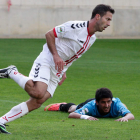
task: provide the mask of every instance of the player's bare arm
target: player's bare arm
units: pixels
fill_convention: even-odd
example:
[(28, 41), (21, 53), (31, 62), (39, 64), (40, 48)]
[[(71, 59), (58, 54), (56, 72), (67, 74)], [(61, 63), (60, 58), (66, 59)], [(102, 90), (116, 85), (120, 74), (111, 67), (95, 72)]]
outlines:
[(78, 113), (73, 112), (69, 114), (68, 118), (73, 118), (80, 119), (93, 120), (99, 120), (96, 118), (91, 116), (78, 114)]
[(125, 116), (114, 121), (118, 121), (125, 122), (127, 121), (128, 123), (128, 120), (134, 120), (134, 115), (131, 113), (127, 113)]
[(80, 114), (73, 112), (69, 114), (68, 118), (73, 118), (80, 119), (81, 115), (82, 114)]
[(57, 72), (61, 72), (63, 70), (65, 62), (62, 60), (58, 54), (58, 53), (55, 46), (55, 37), (53, 31), (54, 30), (51, 30), (45, 34), (46, 39), (49, 49), (53, 56), (55, 64), (55, 69), (59, 71)]

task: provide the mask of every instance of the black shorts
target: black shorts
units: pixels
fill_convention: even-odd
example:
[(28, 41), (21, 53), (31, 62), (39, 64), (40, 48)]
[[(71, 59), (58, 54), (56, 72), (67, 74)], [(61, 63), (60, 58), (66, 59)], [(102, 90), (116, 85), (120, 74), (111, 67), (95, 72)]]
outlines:
[(82, 107), (87, 103), (93, 100), (95, 100), (95, 98), (91, 98), (85, 101), (86, 102), (81, 103), (77, 106), (76, 110)]

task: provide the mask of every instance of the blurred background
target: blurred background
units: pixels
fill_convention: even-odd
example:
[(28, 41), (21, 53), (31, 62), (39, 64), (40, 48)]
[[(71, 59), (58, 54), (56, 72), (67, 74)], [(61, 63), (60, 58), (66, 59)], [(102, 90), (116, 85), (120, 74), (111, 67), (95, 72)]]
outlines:
[(96, 34), (98, 38), (125, 38), (140, 39), (140, 0), (97, 0), (99, 1), (91, 0), (0, 0), (0, 38), (45, 38), (45, 33), (57, 25), (58, 25), (70, 20), (89, 20), (93, 9), (97, 4), (107, 4), (112, 6), (115, 10), (115, 14), (113, 17), (113, 21), (111, 22), (111, 26), (101, 33)]

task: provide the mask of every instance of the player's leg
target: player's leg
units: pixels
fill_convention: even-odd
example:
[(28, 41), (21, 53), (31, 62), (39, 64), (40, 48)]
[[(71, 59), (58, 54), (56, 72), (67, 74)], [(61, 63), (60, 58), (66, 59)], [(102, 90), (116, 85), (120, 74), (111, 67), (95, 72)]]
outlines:
[(3, 133), (10, 134), (6, 129), (4, 125), (7, 123), (19, 118), (23, 116), (29, 112), (28, 109), (26, 102), (23, 102), (15, 106), (7, 113), (1, 117), (0, 118), (0, 132)]
[[(48, 82), (49, 84), (49, 79), (46, 83), (46, 80), (43, 80), (47, 78), (50, 79), (50, 68), (48, 67), (41, 67), (41, 65), (38, 66), (38, 64), (34, 64), (32, 68), (30, 73), (31, 77), (34, 81), (34, 83), (32, 80), (28, 80), (26, 84), (25, 85), (25, 89), (32, 98), (36, 98), (40, 99), (40, 98), (42, 99), (46, 93), (48, 85), (47, 87)], [(27, 104), (25, 103), (26, 102), (22, 103), (12, 108), (7, 114), (2, 117), (1, 116), (0, 122), (4, 124), (8, 122), (12, 121), (26, 114), (30, 111), (28, 108)], [(25, 76), (22, 75), (22, 77), (15, 75), (14, 74), (13, 78), (17, 78), (18, 79), (19, 77), (23, 79)], [(15, 72), (13, 68), (11, 71), (11, 73), (17, 72), (16, 71)], [(37, 70), (37, 74), (34, 72), (36, 72), (35, 68), (39, 68)], [(35, 109), (30, 109), (33, 110)], [(41, 79), (42, 78), (44, 79)]]
[(38, 99), (42, 99), (43, 98), (45, 93), (46, 93), (47, 88), (47, 84), (43, 82), (40, 81), (34, 82), (31, 80), (27, 81), (27, 82), (25, 86), (25, 91), (32, 97)]
[[(13, 107), (10, 111), (0, 118), (0, 122), (3, 124), (5, 124), (14, 120), (23, 116), (29, 112), (40, 107), (39, 104), (40, 104), (47, 100), (50, 96), (50, 94), (45, 92), (45, 93), (42, 99), (37, 99), (41, 101), (40, 102), (32, 105), (32, 106), (28, 103), (30, 100), (26, 102), (21, 103)], [(40, 82), (36, 82), (36, 85), (40, 86)]]
[(49, 78), (47, 82), (44, 80), (46, 77), (46, 75), (50, 75), (50, 71), (46, 71), (49, 72), (45, 75), (44, 71), (45, 72), (44, 68), (43, 67), (42, 69), (40, 64), (34, 64), (34, 67), (33, 66), (32, 69), (35, 68), (33, 69), (35, 70), (32, 70), (32, 74), (35, 79), (36, 77), (36, 80), (34, 81), (38, 81), (38, 77), (37, 76), (42, 74), (43, 75), (44, 73), (45, 77), (43, 76), (42, 75), (43, 80), (39, 80), (41, 81), (38, 87), (36, 84), (33, 80), (30, 80), (33, 78), (27, 77), (18, 72), (17, 68), (15, 67), (17, 66), (10, 66), (6, 68), (0, 70), (0, 78), (7, 78), (5, 77), (13, 79), (17, 84), (27, 91), (27, 92), (31, 97), (38, 98), (42, 98), (44, 95), (46, 91), (47, 87), (47, 85), (45, 85), (49, 82)]
[(50, 81), (50, 78), (51, 74), (50, 76), (51, 71), (50, 66), (46, 64), (45, 65), (43, 64), (37, 63), (35, 61), (30, 72), (29, 77), (33, 80), (28, 80), (26, 84), (25, 85), (25, 90), (32, 98), (41, 99), (43, 98), (46, 92), (48, 87), (46, 86), (48, 85)]
[(79, 104), (76, 109), (78, 109), (82, 107), (89, 102), (93, 100), (95, 100), (95, 98), (89, 98), (91, 99), (87, 99), (86, 101)]
[(20, 86), (24, 89), (26, 83), (30, 78), (23, 75), (19, 73), (16, 67), (17, 66), (12, 65), (6, 68), (0, 69), (0, 78), (10, 78), (14, 80), (15, 82), (19, 84), (19, 86)]
[[(48, 67), (42, 68), (40, 66), (39, 71), (36, 76), (35, 74), (36, 70), (34, 70), (34, 74), (31, 70), (31, 74), (32, 74), (34, 78), (38, 78), (37, 79), (33, 79), (37, 82), (33, 82), (32, 80), (27, 80), (25, 83), (24, 81), (25, 86), (24, 84), (25, 89), (32, 98), (37, 98), (39, 99), (44, 97), (47, 90), (47, 84), (45, 84), (49, 82), (49, 79), (47, 82), (44, 79), (46, 79), (47, 76), (48, 80), (50, 77), (50, 69)], [(37, 103), (36, 108), (34, 108), (31, 106), (30, 105), (28, 110), (28, 106), (26, 102), (24, 102), (12, 108), (10, 111), (0, 118), (0, 130), (3, 134), (3, 130), (4, 128), (5, 129), (5, 133), (7, 133), (6, 130), (3, 126), (3, 124), (5, 124), (16, 119), (21, 117), (22, 116), (23, 116), (28, 113), (28, 112), (33, 110), (37, 108), (38, 108), (38, 104)], [(23, 81), (25, 77), (26, 79), (26, 77), (20, 74), (14, 69), (12, 69), (11, 72), (13, 74), (12, 77), (10, 73), (10, 77), (11, 76), (13, 80), (17, 81), (21, 78)], [(41, 79), (37, 77), (40, 77), (45, 78), (43, 79)], [(46, 72), (47, 74), (44, 73)], [(34, 69), (33, 67), (32, 69)]]
[(7, 123), (8, 123), (17, 119), (23, 116), (36, 109), (40, 107), (47, 99), (51, 97), (52, 96), (48, 93), (50, 92), (46, 92), (43, 98), (41, 99), (36, 99), (31, 97), (28, 101), (21, 103), (20, 104), (15, 106), (7, 113), (0, 118), (0, 130), (1, 132), (6, 134), (10, 134), (6, 129), (4, 125)]
[(26, 102), (23, 102), (15, 106), (7, 113), (0, 118), (0, 122), (3, 124), (5, 124), (14, 120), (23, 116), (29, 112), (28, 107)]
[[(50, 77), (50, 55), (47, 56), (47, 59), (46, 57), (46, 53), (41, 53), (34, 62), (34, 63), (31, 70), (29, 77), (27, 77), (18, 72), (17, 67), (12, 65), (6, 68), (2, 69), (0, 69), (0, 78), (10, 78), (12, 79), (20, 86), (25, 90), (26, 90), (29, 95), (34, 98), (39, 98), (41, 99), (44, 95), (46, 91), (46, 89), (44, 93), (44, 89), (42, 92), (42, 88), (37, 88), (35, 84), (34, 85), (34, 81), (40, 81), (47, 84), (49, 83)], [(49, 71), (46, 71), (46, 67), (49, 67), (47, 68)], [(45, 58), (45, 62), (44, 60)]]
[(60, 105), (64, 104), (68, 104), (65, 102), (61, 102), (63, 103), (55, 103), (47, 105), (44, 109), (44, 111), (48, 111), (46, 110), (51, 111), (60, 111)]
[(78, 105), (76, 105), (73, 103), (54, 103), (56, 104), (47, 105), (49, 106), (45, 107), (44, 111), (48, 110), (49, 111), (56, 111), (69, 112), (69, 113), (75, 111), (75, 110), (77, 106)]
[[(69, 103), (68, 106), (67, 104), (68, 108), (67, 112), (69, 113), (73, 112), (77, 109), (81, 108), (83, 106), (87, 103), (91, 101), (91, 100), (95, 100), (95, 98), (92, 98), (85, 101), (86, 102), (81, 103), (78, 105), (73, 104), (72, 106), (72, 103)], [(65, 107), (66, 105), (62, 106)]]
[(36, 99), (31, 97), (27, 102), (26, 101), (29, 111), (30, 112), (34, 110), (40, 108), (38, 107), (42, 107), (41, 106), (45, 101), (51, 97), (51, 95), (47, 90), (43, 98), (41, 99)]
[(56, 75), (54, 71), (54, 74), (52, 69), (50, 72), (50, 74), (51, 72), (50, 77), (51, 75), (50, 80), (48, 84), (48, 87), (42, 99), (39, 99), (31, 98), (26, 102), (29, 110), (29, 112), (34, 110), (35, 109), (39, 108), (46, 100), (52, 97), (53, 97), (53, 95), (58, 85), (58, 83), (60, 80)]
[(77, 106), (78, 105), (73, 105), (68, 109), (68, 113), (74, 112), (76, 110)]
[[(14, 107), (5, 115), (0, 118), (0, 122), (4, 124), (5, 124), (18, 118), (26, 114), (31, 111), (40, 107), (42, 103), (46, 101), (48, 98), (52, 97), (57, 86), (59, 81), (56, 81), (60, 78), (58, 78), (52, 74), (51, 73), (51, 78), (49, 83), (48, 81), (48, 88), (46, 83), (40, 82), (41, 79), (40, 78), (36, 79), (33, 80), (39, 80), (36, 82), (34, 82), (34, 86), (33, 88), (29, 86), (25, 87), (26, 90), (29, 90), (29, 94), (32, 94), (31, 90), (37, 89), (33, 92), (33, 93), (37, 91), (42, 90), (40, 96), (42, 96), (41, 100), (40, 98), (37, 99), (32, 97), (26, 102), (20, 104)], [(43, 80), (42, 81), (47, 78), (47, 76), (43, 73), (39, 72), (41, 73), (38, 73), (39, 77), (44, 76)], [(46, 68), (43, 68), (43, 70), (42, 69), (41, 67), (40, 70), (41, 71), (43, 72), (44, 69), (47, 72), (49, 72), (50, 69), (48, 67), (44, 67)], [(49, 75), (48, 74), (48, 79), (49, 79)], [(32, 74), (32, 70), (31, 73), (29, 74)], [(28, 81), (27, 84), (25, 85), (28, 85)]]

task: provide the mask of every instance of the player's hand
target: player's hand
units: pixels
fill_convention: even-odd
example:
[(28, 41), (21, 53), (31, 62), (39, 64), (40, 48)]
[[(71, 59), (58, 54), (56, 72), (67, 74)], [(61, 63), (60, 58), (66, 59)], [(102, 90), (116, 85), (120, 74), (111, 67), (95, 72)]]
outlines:
[(66, 78), (66, 71), (63, 75), (61, 81), (57, 84), (61, 85), (62, 85), (62, 84)]
[(55, 64), (55, 69), (59, 72), (61, 72), (64, 68), (65, 62), (58, 56), (60, 55), (55, 55), (53, 56)]
[(120, 118), (114, 121), (126, 122), (128, 122), (128, 119), (124, 117)]
[(88, 120), (93, 120), (94, 121), (99, 120), (97, 118), (93, 117), (89, 117)]

